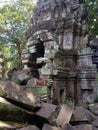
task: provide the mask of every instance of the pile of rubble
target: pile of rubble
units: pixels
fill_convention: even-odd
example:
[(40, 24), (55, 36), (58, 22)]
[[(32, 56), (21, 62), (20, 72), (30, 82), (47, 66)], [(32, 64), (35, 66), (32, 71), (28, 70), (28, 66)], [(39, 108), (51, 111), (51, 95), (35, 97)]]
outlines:
[[(57, 105), (42, 102), (41, 103), (39, 98), (31, 92), (14, 83), (9, 81), (5, 82), (1, 81), (3, 82), (0, 82), (0, 120), (5, 121), (7, 121), (7, 117), (8, 119), (8, 121), (13, 121), (15, 123), (13, 124), (0, 122), (0, 128), (4, 130), (48, 130), (98, 130), (98, 106), (97, 104), (89, 105), (89, 107), (87, 108), (82, 106), (74, 107), (70, 106), (72, 105), (65, 105), (65, 104), (57, 106)], [(15, 125), (16, 120), (18, 123), (20, 122), (25, 124), (23, 126), (19, 126)], [(4, 107), (1, 106), (3, 106), (4, 104)], [(6, 119), (5, 117), (6, 114)]]
[[(82, 107), (76, 107), (75, 109), (71, 109), (73, 108), (67, 105), (63, 105), (60, 107), (58, 113), (57, 110), (57, 106), (51, 104), (43, 103), (42, 102), (42, 106), (41, 108), (36, 114), (40, 116), (40, 117), (44, 117), (48, 122), (49, 123), (44, 123), (41, 129), (44, 130), (98, 130), (98, 117), (96, 116), (88, 110), (85, 108), (81, 106)], [(41, 130), (35, 126), (28, 126), (30, 127), (26, 127), (19, 130)], [(57, 114), (52, 114), (55, 113)]]

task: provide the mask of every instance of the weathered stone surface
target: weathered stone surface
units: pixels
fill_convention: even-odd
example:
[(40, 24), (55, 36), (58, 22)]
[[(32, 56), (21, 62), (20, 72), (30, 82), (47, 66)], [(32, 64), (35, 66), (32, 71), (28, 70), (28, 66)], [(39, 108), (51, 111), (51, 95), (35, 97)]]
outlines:
[(29, 80), (28, 81), (26, 86), (32, 87), (36, 87), (40, 86), (43, 87), (41, 86), (46, 86), (46, 83), (44, 78), (43, 77), (39, 79), (33, 78), (32, 78)]
[(54, 126), (48, 125), (50, 124), (45, 124), (42, 129), (43, 130), (60, 130), (60, 129)]
[(14, 130), (18, 127), (15, 127), (9, 123), (8, 123), (1, 121), (0, 122), (0, 129), (3, 130)]
[(29, 87), (35, 87), (37, 83), (37, 79), (36, 78), (32, 78), (28, 80), (27, 85)]
[(20, 129), (15, 129), (18, 130), (39, 130), (39, 128), (37, 128), (37, 127), (32, 125), (32, 126), (25, 127)]
[(6, 97), (7, 95), (5, 91), (4, 92), (2, 88), (0, 88), (0, 96), (2, 97)]
[(92, 122), (92, 125), (98, 128), (98, 116), (96, 120)]
[(63, 105), (61, 108), (61, 109), (58, 116), (56, 120), (56, 122), (58, 126), (62, 126), (66, 123), (69, 123), (70, 120), (72, 115), (73, 109), (67, 105)]
[[(90, 92), (88, 91), (86, 93), (86, 91), (82, 94), (83, 98), (84, 99), (82, 99), (84, 104), (89, 104), (94, 103), (96, 96), (96, 94), (92, 93), (94, 94), (90, 94)], [(92, 90), (94, 89), (91, 89), (91, 85), (89, 84), (88, 83), (89, 87), (87, 87), (88, 89), (89, 90), (93, 91)], [(84, 88), (84, 90), (85, 90), (85, 89)]]
[(12, 81), (18, 84), (22, 85), (26, 85), (28, 80), (31, 78), (31, 74), (29, 69), (27, 70), (18, 70), (13, 72), (11, 77), (11, 81)]
[[(1, 81), (0, 83), (0, 87), (4, 92), (5, 93), (7, 94), (3, 96), (5, 98), (11, 102), (13, 102), (11, 103), (17, 102), (16, 105), (21, 104), (23, 105), (24, 103), (24, 107), (26, 105), (28, 107), (32, 106), (31, 107), (32, 110), (34, 107), (40, 107), (40, 103), (37, 98), (33, 93), (28, 90), (26, 90), (20, 86), (16, 84), (13, 82), (7, 81), (5, 82)], [(2, 96), (1, 94), (0, 96)]]
[(41, 105), (41, 109), (35, 114), (37, 115), (47, 119), (49, 119), (49, 118), (56, 109), (57, 107), (58, 106), (47, 103), (42, 103)]
[(85, 125), (80, 125), (74, 126), (75, 130), (93, 130), (93, 126), (89, 124), (83, 124)]
[(25, 124), (17, 122), (18, 123), (12, 122), (0, 121), (0, 130), (15, 130), (22, 127), (28, 126), (29, 125)]
[(88, 121), (92, 122), (92, 121), (96, 120), (96, 117), (93, 113), (81, 106), (82, 107), (78, 107), (74, 110), (73, 115), (74, 122), (75, 121)]
[(98, 128), (94, 127), (93, 126), (93, 130), (98, 130)]
[(93, 102), (90, 102), (92, 103), (88, 105), (89, 110), (94, 113), (94, 114), (98, 116), (98, 103), (94, 103), (95, 98), (94, 100), (94, 98), (90, 100), (93, 101)]
[(75, 128), (69, 124), (65, 124), (61, 129), (62, 130), (75, 130), (77, 129), (73, 129)]
[(98, 117), (98, 108), (97, 109), (96, 108), (94, 112)]
[[(0, 120), (6, 121), (6, 122), (10, 121), (16, 123), (14, 122), (26, 123), (27, 122), (27, 118), (26, 118), (28, 114), (24, 111), (23, 110), (23, 109), (20, 110), (19, 108), (13, 105), (3, 98), (0, 97)], [(6, 114), (6, 118), (5, 116)]]
[(63, 44), (63, 48), (67, 50), (72, 49), (72, 42), (73, 36), (71, 32), (66, 32), (64, 35)]
[[(86, 68), (91, 67), (93, 66), (92, 61), (92, 53), (91, 53), (87, 55), (88, 54), (84, 55), (83, 56), (83, 52), (82, 55), (79, 57), (78, 62), (78, 67), (81, 68), (82, 68), (86, 67), (84, 68), (88, 67)], [(86, 53), (88, 52), (86, 51), (85, 51)]]

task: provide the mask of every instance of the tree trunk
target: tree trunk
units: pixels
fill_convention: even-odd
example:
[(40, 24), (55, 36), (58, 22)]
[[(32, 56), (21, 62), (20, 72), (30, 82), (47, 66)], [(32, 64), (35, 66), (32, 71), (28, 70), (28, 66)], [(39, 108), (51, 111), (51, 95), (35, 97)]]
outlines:
[(22, 50), (21, 49), (21, 43), (19, 42), (18, 41), (16, 45), (17, 47), (18, 55), (19, 67), (22, 65), (21, 54)]
[(20, 62), (21, 60), (21, 51), (20, 42), (19, 42), (15, 45), (17, 45), (18, 55)]

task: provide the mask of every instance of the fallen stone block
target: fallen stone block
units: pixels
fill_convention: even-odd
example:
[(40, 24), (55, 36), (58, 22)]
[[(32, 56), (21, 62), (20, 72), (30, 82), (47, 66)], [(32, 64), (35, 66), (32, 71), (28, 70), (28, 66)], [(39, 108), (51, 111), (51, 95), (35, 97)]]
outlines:
[(32, 125), (32, 126), (25, 127), (20, 129), (15, 129), (18, 130), (39, 130), (39, 128), (35, 126)]
[(16, 130), (17, 127), (15, 127), (12, 125), (8, 123), (6, 123), (2, 121), (0, 121), (0, 130)]
[(35, 87), (36, 86), (37, 80), (36, 78), (32, 78), (28, 80), (27, 85), (27, 86), (31, 87)]
[(94, 104), (89, 104), (89, 110), (95, 114), (96, 115), (98, 115), (98, 104), (96, 103), (92, 103)]
[(92, 125), (98, 128), (98, 116), (96, 120), (92, 122)]
[(23, 70), (13, 70), (15, 69), (12, 70), (8, 72), (8, 76), (11, 81), (16, 83), (20, 85), (26, 85), (28, 80), (31, 78), (31, 74), (29, 69)]
[(35, 114), (37, 115), (47, 119), (49, 119), (49, 118), (55, 110), (56, 110), (57, 106), (52, 104), (46, 103), (41, 103), (41, 109)]
[(0, 96), (4, 98), (13, 104), (19, 107), (27, 109), (33, 112), (33, 110), (38, 109), (36, 108), (40, 108), (40, 99), (38, 97), (28, 90), (26, 90), (22, 87), (18, 85), (13, 82), (8, 81), (6, 82), (1, 81), (0, 84), (0, 89), (1, 93), (0, 91)]
[(93, 113), (81, 106), (79, 107), (78, 107), (74, 110), (73, 115), (73, 120), (76, 121), (87, 121), (91, 122), (97, 119), (96, 118), (96, 117)]
[(42, 129), (43, 130), (60, 130), (60, 129), (54, 126), (48, 125), (50, 124), (45, 124)]
[(98, 116), (98, 109), (93, 112)]
[(93, 126), (89, 124), (85, 124), (83, 125), (78, 125), (74, 126), (75, 130), (93, 130)]
[[(30, 113), (28, 111), (24, 110), (23, 109), (16, 106), (10, 103), (6, 100), (4, 98), (0, 97), (0, 120), (3, 121), (7, 122), (11, 122), (11, 125), (13, 121), (13, 123), (19, 122), (16, 124), (20, 123), (20, 126), (28, 126), (23, 124), (25, 124), (29, 123), (27, 124), (33, 124), (34, 120), (35, 122), (35, 117), (34, 112)], [(15, 126), (14, 124), (12, 125)], [(37, 118), (36, 120), (38, 120)], [(41, 119), (42, 121), (42, 118)]]
[(13, 122), (7, 121), (9, 122), (5, 121), (0, 121), (0, 130), (15, 130), (19, 129), (23, 127), (27, 127), (29, 125), (25, 124), (18, 122)]
[(93, 130), (98, 130), (98, 128), (94, 127), (93, 126)]
[(63, 105), (61, 108), (61, 109), (58, 116), (56, 120), (56, 122), (58, 126), (62, 126), (66, 123), (69, 123), (70, 120), (73, 112), (73, 109), (67, 105)]
[(36, 112), (36, 116), (35, 116), (37, 124), (39, 124), (36, 126), (40, 126), (38, 127), (43, 128), (43, 126), (46, 122), (46, 124), (51, 124), (55, 126), (56, 125), (55, 121), (56, 123), (56, 117), (58, 116), (55, 116), (55, 113), (57, 113), (57, 106), (52, 104), (47, 103), (43, 103), (42, 101), (41, 108), (42, 109), (40, 109)]
[(76, 130), (73, 128), (74, 127), (69, 124), (66, 124), (60, 129), (63, 130)]
[[(22, 111), (13, 105), (9, 103), (3, 103), (1, 102), (5, 99), (1, 99), (1, 96), (0, 98), (0, 120), (6, 121), (19, 122), (24, 123), (25, 122), (26, 124), (26, 119), (27, 113), (23, 111)], [(6, 119), (5, 117), (6, 114)]]

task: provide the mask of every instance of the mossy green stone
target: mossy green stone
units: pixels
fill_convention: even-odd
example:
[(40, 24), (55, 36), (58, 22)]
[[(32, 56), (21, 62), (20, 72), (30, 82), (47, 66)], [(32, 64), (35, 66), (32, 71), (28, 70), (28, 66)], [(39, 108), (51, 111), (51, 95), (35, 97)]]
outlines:
[(6, 97), (7, 95), (6, 91), (5, 93), (4, 91), (0, 86), (0, 96), (2, 97)]

